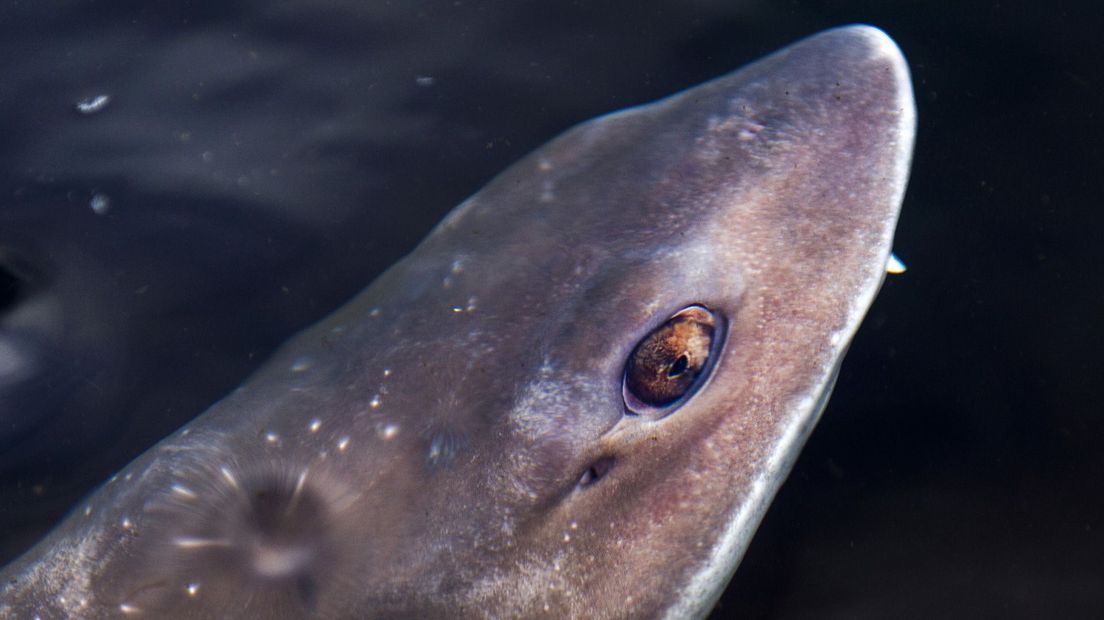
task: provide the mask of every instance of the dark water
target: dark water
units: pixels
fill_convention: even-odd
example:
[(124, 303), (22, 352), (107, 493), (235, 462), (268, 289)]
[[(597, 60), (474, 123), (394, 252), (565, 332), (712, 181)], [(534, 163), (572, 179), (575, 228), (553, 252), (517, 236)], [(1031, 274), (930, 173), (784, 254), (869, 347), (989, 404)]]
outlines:
[[(511, 162), (578, 120), (665, 95), (722, 73), (816, 30), (857, 20), (877, 24), (897, 39), (912, 64), (920, 121), (915, 164), (895, 247), (911, 270), (887, 283), (852, 348), (830, 405), (714, 616), (850, 618), (1099, 617), (1104, 610), (1104, 417), (1098, 395), (1104, 290), (1100, 255), (1104, 111), (1102, 8), (1088, 4), (697, 1), (633, 3), (461, 2), (237, 3), (7, 2), (0, 6), (0, 410), (0, 562), (35, 540), (74, 500), (140, 451), (234, 387), (285, 337), (333, 309), (411, 247), (446, 211)], [(99, 111), (77, 111), (100, 94), (111, 98)]]

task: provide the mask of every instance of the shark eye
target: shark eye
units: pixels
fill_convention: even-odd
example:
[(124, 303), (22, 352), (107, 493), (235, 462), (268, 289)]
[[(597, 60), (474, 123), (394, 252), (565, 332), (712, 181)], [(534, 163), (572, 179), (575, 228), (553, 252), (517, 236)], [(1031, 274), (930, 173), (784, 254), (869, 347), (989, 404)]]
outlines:
[(624, 371), (623, 395), (626, 406), (631, 413), (642, 414), (672, 406), (693, 393), (707, 377), (711, 358), (716, 349), (719, 318), (711, 310), (699, 305), (692, 305), (680, 311), (641, 340), (630, 355)]

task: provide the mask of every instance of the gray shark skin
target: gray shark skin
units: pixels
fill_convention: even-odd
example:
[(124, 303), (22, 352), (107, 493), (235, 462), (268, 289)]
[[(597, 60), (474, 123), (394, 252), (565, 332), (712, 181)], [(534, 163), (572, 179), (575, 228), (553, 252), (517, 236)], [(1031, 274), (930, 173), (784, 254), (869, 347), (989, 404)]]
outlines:
[[(882, 281), (908, 172), (914, 133), (914, 104), (905, 60), (887, 35), (869, 26), (850, 26), (813, 36), (732, 74), (660, 101), (585, 122), (523, 159), (453, 211), (418, 248), (336, 313), (292, 339), (246, 384), (129, 465), (81, 504), (57, 529), (0, 575), (0, 616), (17, 618), (584, 617), (588, 618), (691, 617), (707, 614), (734, 571), (759, 521), (823, 408), (847, 345)], [(688, 307), (716, 316), (709, 360), (689, 392), (670, 404), (636, 408), (626, 365), (641, 341)]]

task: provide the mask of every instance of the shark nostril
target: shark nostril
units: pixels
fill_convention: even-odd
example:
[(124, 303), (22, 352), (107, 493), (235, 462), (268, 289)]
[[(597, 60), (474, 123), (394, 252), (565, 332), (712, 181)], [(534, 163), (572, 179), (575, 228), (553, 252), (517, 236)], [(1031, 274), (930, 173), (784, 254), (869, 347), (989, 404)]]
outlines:
[(605, 476), (612, 468), (614, 464), (614, 457), (603, 457), (591, 464), (583, 473), (579, 478), (578, 487), (585, 488), (593, 484)]

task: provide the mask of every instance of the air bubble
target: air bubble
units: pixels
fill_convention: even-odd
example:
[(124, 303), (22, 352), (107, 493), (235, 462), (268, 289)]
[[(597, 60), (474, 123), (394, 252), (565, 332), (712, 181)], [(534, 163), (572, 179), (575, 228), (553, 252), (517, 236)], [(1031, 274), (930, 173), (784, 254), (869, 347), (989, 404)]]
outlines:
[(107, 195), (100, 193), (94, 193), (90, 201), (90, 207), (96, 215), (104, 215), (110, 209), (111, 201)]
[(84, 115), (90, 115), (103, 111), (111, 101), (110, 95), (104, 94), (94, 95), (77, 101), (74, 108), (80, 113)]

